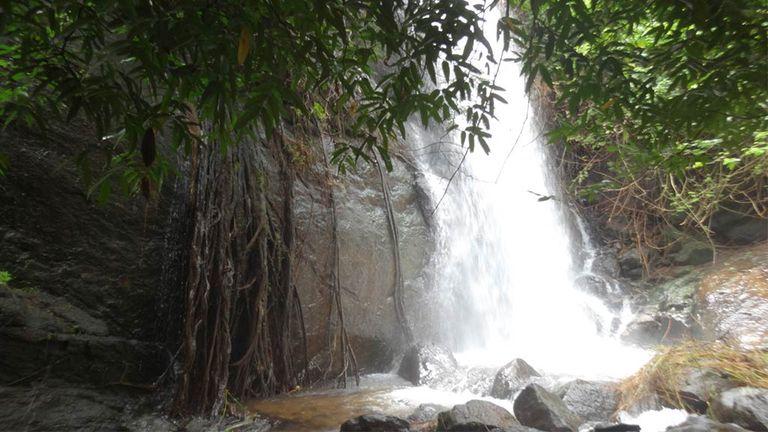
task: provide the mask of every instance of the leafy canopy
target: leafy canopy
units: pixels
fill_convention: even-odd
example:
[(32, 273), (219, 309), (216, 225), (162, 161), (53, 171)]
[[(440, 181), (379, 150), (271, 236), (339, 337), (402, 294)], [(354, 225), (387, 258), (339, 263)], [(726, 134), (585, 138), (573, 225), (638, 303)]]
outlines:
[(621, 199), (614, 208), (626, 206), (664, 218), (666, 213), (686, 213), (690, 222), (704, 226), (707, 217), (724, 201), (742, 202), (754, 212), (768, 217), (766, 178), (768, 164), (768, 4), (763, 0), (621, 0), (523, 0), (524, 20), (508, 19), (506, 27), (519, 47), (519, 59), (530, 79), (539, 78), (555, 90), (558, 126), (549, 136), (570, 141), (585, 158), (580, 190), (593, 198), (600, 192), (631, 193), (633, 200)]
[(484, 127), (493, 111), (494, 94), (500, 89), (484, 78), (483, 71), (468, 61), (476, 48), (486, 53), (485, 62), (495, 62), (481, 30), (483, 8), (461, 0), (206, 0), (114, 0), (110, 1), (66, 0), (0, 1), (0, 115), (7, 124), (17, 118), (44, 126), (53, 118), (70, 120), (81, 114), (95, 124), (102, 135), (108, 137), (106, 150), (117, 165), (131, 167), (129, 181), (133, 187), (148, 176), (159, 177), (166, 166), (150, 157), (150, 167), (138, 157), (139, 147), (154, 147), (156, 132), (169, 133), (173, 145), (188, 149), (197, 136), (190, 131), (203, 125), (203, 140), (225, 147), (262, 133), (269, 134), (296, 116), (324, 117), (327, 110), (347, 117), (349, 143), (338, 143), (334, 158), (343, 166), (379, 153), (389, 168), (389, 140), (405, 134), (405, 121), (414, 114), (424, 122), (452, 122), (457, 111), (465, 114), (464, 133), (472, 149), (477, 142), (487, 151)]

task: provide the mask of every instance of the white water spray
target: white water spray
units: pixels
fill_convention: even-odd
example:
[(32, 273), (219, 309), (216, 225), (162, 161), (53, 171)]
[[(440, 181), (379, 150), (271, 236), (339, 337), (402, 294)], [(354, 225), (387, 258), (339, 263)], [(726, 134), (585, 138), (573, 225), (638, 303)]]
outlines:
[[(443, 333), (462, 361), (469, 365), (499, 366), (519, 356), (546, 373), (591, 378), (614, 378), (629, 375), (650, 358), (646, 351), (624, 346), (614, 338), (600, 334), (599, 328), (610, 328), (614, 315), (600, 300), (575, 288), (574, 281), (581, 274), (589, 271), (595, 256), (587, 239), (579, 247), (588, 249), (586, 267), (574, 258), (574, 243), (565, 215), (573, 215), (549, 168), (542, 135), (535, 119), (534, 110), (524, 90), (524, 80), (514, 62), (502, 62), (495, 83), (507, 90), (503, 96), (509, 103), (496, 105), (497, 121), (491, 120), (490, 156), (479, 152), (469, 154), (452, 180), (436, 213), (438, 244), (435, 275), (443, 303)], [(456, 141), (434, 147), (423, 131), (421, 142), (415, 145), (436, 202), (446, 189), (451, 170), (445, 164), (456, 166), (465, 150)], [(491, 10), (487, 12), (485, 34), (496, 54), (501, 53), (501, 42), (495, 39), (499, 11)], [(436, 147), (454, 155), (435, 154)]]

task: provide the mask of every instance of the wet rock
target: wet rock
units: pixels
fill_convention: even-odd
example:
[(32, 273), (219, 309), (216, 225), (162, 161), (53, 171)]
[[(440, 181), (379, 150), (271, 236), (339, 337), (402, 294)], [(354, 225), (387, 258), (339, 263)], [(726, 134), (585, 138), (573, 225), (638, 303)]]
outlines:
[(697, 323), (694, 317), (696, 306), (696, 294), (703, 273), (700, 268), (692, 266), (674, 268), (677, 274), (670, 279), (652, 288), (649, 297), (648, 303), (655, 307), (654, 312), (670, 316), (694, 329)]
[(653, 315), (643, 313), (639, 314), (629, 323), (620, 337), (625, 342), (649, 348), (661, 345), (666, 345), (678, 343), (689, 338), (691, 334), (691, 329), (684, 323), (677, 319), (667, 315), (659, 313)]
[(634, 417), (638, 416), (646, 411), (660, 410), (664, 408), (661, 398), (655, 394), (650, 394), (636, 400), (626, 401), (625, 402), (622, 407), (622, 411)]
[(694, 239), (683, 239), (678, 242), (671, 252), (667, 254), (667, 258), (675, 265), (679, 266), (704, 264), (712, 262), (714, 254), (712, 245), (706, 242)]
[(595, 422), (604, 421), (608, 421), (618, 408), (619, 398), (619, 394), (615, 383), (591, 381), (577, 379), (563, 385), (556, 393), (562, 400), (566, 407), (585, 420)]
[(605, 277), (592, 274), (585, 274), (578, 276), (574, 282), (576, 287), (581, 290), (601, 299), (612, 310), (617, 311), (621, 309), (623, 302), (623, 294), (617, 281)]
[(609, 278), (615, 278), (619, 277), (620, 271), (620, 267), (619, 262), (615, 254), (612, 251), (602, 250), (597, 252), (592, 267), (593, 272)]
[(726, 377), (714, 370), (706, 368), (692, 368), (684, 372), (680, 385), (678, 395), (688, 411), (701, 414), (705, 414), (709, 407), (709, 401), (713, 399), (715, 395), (723, 391), (734, 387), (734, 384)]
[(642, 278), (644, 271), (643, 256), (650, 262), (655, 255), (655, 251), (651, 249), (645, 248), (642, 251), (642, 256), (638, 248), (630, 248), (620, 253), (618, 257), (620, 272), (620, 276), (625, 278), (634, 280)]
[(406, 432), (410, 431), (409, 427), (409, 423), (405, 420), (397, 417), (380, 414), (364, 415), (348, 420), (340, 426), (340, 432)]
[[(336, 330), (328, 324), (327, 310), (336, 307), (326, 289), (333, 268), (331, 211), (328, 200), (330, 189), (334, 191), (341, 267), (338, 277), (345, 283), (342, 298), (345, 324), (361, 370), (367, 373), (389, 371), (393, 367), (388, 363), (393, 353), (402, 352), (402, 333), (393, 303), (392, 288), (394, 269), (393, 255), (379, 173), (372, 164), (362, 164), (344, 175), (328, 177), (322, 163), (302, 172), (302, 182), (295, 182), (293, 215), (297, 239), (302, 239), (296, 262), (302, 263), (294, 269), (297, 289), (302, 303), (307, 334), (308, 358), (317, 357), (319, 364), (328, 364), (330, 354), (325, 348), (329, 339)], [(387, 175), (400, 238), (399, 248), (404, 282), (405, 311), (417, 340), (435, 340), (435, 322), (442, 319), (432, 302), (436, 294), (430, 290), (428, 265), (433, 254), (434, 239), (424, 214), (425, 198), (424, 181), (418, 181), (419, 172), (405, 149), (399, 148), (397, 161)], [(311, 160), (323, 160), (322, 146), (313, 146)], [(280, 186), (279, 178), (270, 178), (268, 184)], [(332, 142), (326, 141), (326, 150), (331, 151)], [(281, 202), (283, 196), (274, 196), (274, 202)], [(278, 193), (283, 193), (281, 187), (275, 187)]]
[(107, 392), (102, 389), (63, 387), (35, 386), (31, 387), (0, 387), (0, 431), (90, 431), (123, 430), (123, 416), (129, 412), (130, 405), (134, 403), (132, 399), (116, 393)]
[(734, 424), (726, 424), (720, 423), (703, 416), (692, 415), (684, 422), (676, 426), (668, 427), (666, 432), (747, 432), (746, 430)]
[(734, 423), (753, 431), (768, 431), (768, 389), (762, 389), (746, 387), (739, 387), (722, 392), (719, 396), (714, 399), (711, 404), (711, 411), (714, 417), (720, 421), (725, 422)]
[(590, 422), (589, 422), (579, 427), (579, 432), (640, 432), (642, 428), (638, 425), (619, 423)]
[(768, 239), (768, 225), (765, 218), (762, 219), (745, 215), (743, 211), (737, 211), (726, 209), (722, 209), (714, 214), (710, 220), (710, 227), (713, 231), (718, 239), (722, 241), (735, 244), (744, 245), (762, 241)]
[(583, 422), (581, 418), (570, 410), (557, 395), (553, 394), (537, 384), (530, 384), (523, 389), (514, 401), (514, 413), (519, 422), (523, 425), (550, 432), (575, 432)]
[(364, 337), (353, 334), (349, 336), (351, 346), (353, 346), (355, 350), (356, 361), (358, 362), (358, 367), (361, 373), (381, 373), (391, 371), (394, 365), (395, 359), (395, 353), (393, 348), (389, 342), (379, 337)]
[(418, 423), (430, 421), (437, 419), (439, 413), (448, 410), (448, 408), (441, 405), (435, 404), (422, 404), (417, 407), (415, 411), (407, 417), (407, 421), (414, 423)]
[(137, 384), (152, 382), (164, 369), (162, 351), (151, 342), (173, 333), (177, 320), (167, 326), (155, 318), (173, 316), (170, 310), (181, 304), (169, 289), (182, 268), (174, 258), (180, 245), (171, 234), (183, 229), (170, 209), (181, 195), (168, 181), (150, 206), (141, 198), (131, 199), (115, 193), (105, 205), (97, 205), (86, 196), (87, 189), (75, 161), (83, 149), (100, 140), (90, 126), (74, 121), (64, 127), (52, 124), (50, 133), (42, 134), (12, 125), (0, 132), (3, 150), (14, 162), (0, 181), (0, 202), (3, 206), (0, 221), (0, 268), (13, 274), (11, 285), (0, 287), (0, 382), (11, 382), (45, 373), (46, 378), (70, 380), (81, 385), (87, 383), (102, 384), (122, 379)]
[[(252, 417), (244, 419), (233, 417), (214, 418), (198, 417), (191, 417), (182, 419), (175, 421), (179, 424), (172, 424), (172, 428), (166, 431), (171, 432), (226, 432), (230, 431), (245, 432), (266, 432), (272, 429), (273, 423), (267, 420), (257, 417)], [(128, 428), (132, 432), (163, 432), (167, 429), (151, 429), (153, 428), (141, 429), (135, 428), (135, 424)], [(163, 423), (156, 423), (152, 426), (161, 426), (162, 428)]]
[(398, 375), (416, 385), (429, 385), (438, 386), (445, 385), (447, 381), (454, 380), (457, 374), (458, 364), (450, 351), (437, 345), (431, 344), (418, 344), (410, 347), (406, 352), (402, 360), (398, 371)]
[(471, 400), (465, 404), (454, 406), (451, 410), (442, 412), (438, 415), (438, 422), (437, 431), (483, 431), (496, 428), (506, 430), (520, 425), (513, 415), (503, 408), (490, 402), (479, 400)]
[(514, 359), (503, 367), (496, 373), (491, 389), (490, 395), (496, 398), (503, 399), (511, 398), (514, 394), (531, 382), (532, 379), (541, 376), (535, 369), (522, 359)]
[(45, 369), (49, 376), (81, 383), (103, 384), (123, 380), (138, 384), (151, 382), (162, 373), (164, 356), (159, 345), (108, 335), (106, 324), (84, 310), (73, 305), (64, 298), (33, 289), (18, 289), (3, 285), (0, 288), (0, 322), (4, 324), (0, 328), (0, 344), (3, 348), (3, 353), (0, 357), (0, 382), (11, 382), (35, 375)]
[(462, 388), (472, 393), (484, 396), (489, 396), (495, 379), (496, 372), (497, 372), (495, 368), (476, 367), (472, 368), (469, 368), (466, 373), (466, 385)]
[(699, 315), (705, 334), (710, 338), (725, 341), (745, 349), (768, 349), (768, 243), (737, 251), (724, 258), (716, 265), (710, 268), (702, 279), (697, 294)]

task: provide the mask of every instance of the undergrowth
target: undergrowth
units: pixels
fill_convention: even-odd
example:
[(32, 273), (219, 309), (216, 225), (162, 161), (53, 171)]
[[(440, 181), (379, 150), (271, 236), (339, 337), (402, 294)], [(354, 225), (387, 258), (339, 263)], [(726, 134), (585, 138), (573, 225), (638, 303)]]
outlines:
[(720, 343), (689, 342), (678, 346), (663, 348), (639, 371), (622, 382), (619, 387), (621, 398), (618, 411), (624, 410), (635, 403), (657, 394), (664, 404), (672, 407), (686, 409), (686, 404), (680, 390), (684, 384), (686, 375), (693, 369), (708, 369), (724, 377), (737, 386), (768, 388), (768, 352), (756, 351), (745, 351)]

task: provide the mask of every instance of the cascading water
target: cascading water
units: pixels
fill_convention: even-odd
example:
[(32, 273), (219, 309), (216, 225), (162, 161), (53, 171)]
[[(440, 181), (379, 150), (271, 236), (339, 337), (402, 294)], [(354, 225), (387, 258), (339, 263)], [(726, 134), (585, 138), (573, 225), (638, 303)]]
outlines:
[[(340, 421), (373, 410), (405, 417), (421, 403), (434, 403), (450, 406), (482, 397), (513, 412), (513, 402), (480, 395), (474, 381), (483, 374), (494, 374), (498, 367), (516, 358), (523, 358), (548, 377), (561, 381), (573, 377), (592, 379), (624, 377), (640, 368), (650, 357), (650, 352), (622, 345), (613, 335), (619, 332), (614, 323), (630, 311), (612, 312), (598, 299), (576, 288), (576, 279), (600, 277), (592, 271), (597, 257), (582, 222), (558, 187), (532, 107), (524, 91), (524, 80), (514, 62), (502, 62), (495, 83), (506, 89), (507, 105), (496, 105), (496, 120), (491, 123), (490, 155), (467, 153), (457, 140), (441, 136), (440, 132), (411, 125), (409, 145), (419, 164), (435, 203), (440, 203), (434, 214), (438, 253), (433, 260), (438, 309), (427, 314), (437, 318), (442, 341), (452, 348), (462, 366), (439, 387), (413, 386), (395, 374), (374, 374), (363, 377), (362, 388), (324, 391), (306, 395), (258, 402), (252, 407), (256, 411), (295, 420), (307, 430), (336, 430)], [(648, 411), (635, 418), (622, 413), (621, 420), (642, 426), (642, 431), (659, 432), (686, 419), (685, 411)], [(498, 11), (488, 10), (485, 33), (496, 54), (501, 51), (500, 43), (495, 43), (495, 24), (499, 18)]]
[[(532, 107), (524, 90), (524, 80), (514, 62), (501, 62), (495, 83), (507, 90), (503, 96), (509, 103), (496, 105), (496, 120), (491, 121), (490, 155), (475, 152), (463, 158), (464, 150), (458, 142), (431, 143), (430, 133), (422, 130), (419, 142), (412, 144), (423, 165), (435, 202), (442, 200), (435, 214), (439, 253), (435, 260), (435, 282), (442, 293), (442, 330), (446, 340), (459, 353), (458, 358), (469, 365), (498, 366), (519, 356), (547, 373), (586, 377), (615, 377), (627, 375), (641, 366), (649, 357), (644, 351), (623, 346), (615, 339), (600, 333), (599, 328), (609, 329), (615, 316), (598, 299), (575, 288), (574, 281), (582, 273), (590, 270), (591, 260), (577, 260), (574, 256), (574, 241), (564, 215), (572, 215), (548, 164), (544, 141)], [(498, 11), (488, 10), (485, 33), (495, 53), (501, 53), (501, 43), (495, 36)], [(452, 180), (448, 180), (457, 164), (461, 165)], [(591, 247), (585, 238), (580, 248)]]

